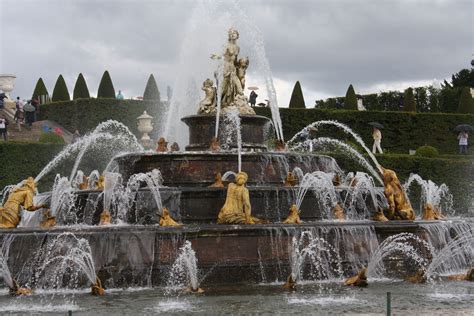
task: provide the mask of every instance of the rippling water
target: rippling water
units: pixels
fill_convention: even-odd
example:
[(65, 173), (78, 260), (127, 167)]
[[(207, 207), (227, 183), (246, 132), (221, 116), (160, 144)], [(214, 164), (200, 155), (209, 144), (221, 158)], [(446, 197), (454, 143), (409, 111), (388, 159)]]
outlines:
[(283, 289), (279, 283), (244, 286), (220, 286), (204, 287), (207, 292), (201, 295), (184, 294), (172, 297), (166, 296), (163, 288), (114, 290), (108, 291), (106, 297), (92, 297), (85, 291), (69, 291), (63, 294), (40, 290), (35, 296), (14, 298), (8, 296), (6, 289), (0, 289), (0, 314), (18, 315), (31, 314), (57, 314), (63, 315), (71, 309), (73, 315), (149, 315), (158, 314), (175, 315), (198, 314), (204, 315), (241, 314), (316, 314), (333, 315), (345, 313), (358, 314), (384, 314), (386, 310), (386, 291), (392, 292), (392, 309), (394, 314), (405, 315), (473, 315), (474, 282), (442, 282), (419, 285), (409, 284), (405, 282), (373, 281), (364, 289), (346, 287), (336, 282), (306, 283), (299, 286), (297, 292), (289, 292)]

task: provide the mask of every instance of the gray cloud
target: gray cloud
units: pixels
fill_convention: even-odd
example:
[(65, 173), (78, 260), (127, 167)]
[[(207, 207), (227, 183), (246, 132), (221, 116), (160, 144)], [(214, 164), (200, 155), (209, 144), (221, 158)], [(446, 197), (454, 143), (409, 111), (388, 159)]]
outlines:
[[(351, 82), (358, 90), (366, 90), (381, 82), (410, 82), (445, 78), (462, 68), (468, 67), (472, 51), (472, 6), (469, 0), (449, 1), (413, 0), (393, 1), (308, 1), (262, 1), (241, 1), (243, 9), (260, 29), (265, 40), (266, 52), (275, 77), (293, 84), (297, 79), (313, 95), (343, 95)], [(67, 1), (1, 0), (1, 49), (0, 72), (17, 74), (15, 94), (29, 98), (38, 78), (43, 76), (50, 93), (59, 74), (63, 74), (71, 91), (78, 73), (84, 73), (91, 93), (95, 95), (103, 70), (109, 70), (117, 90), (122, 88), (127, 96), (141, 96), (149, 73), (154, 73), (163, 94), (174, 78), (174, 65), (177, 61), (186, 29), (186, 25), (195, 3), (191, 1), (95, 1), (81, 0)], [(288, 100), (279, 100), (283, 107)], [(309, 105), (314, 100), (306, 100)]]

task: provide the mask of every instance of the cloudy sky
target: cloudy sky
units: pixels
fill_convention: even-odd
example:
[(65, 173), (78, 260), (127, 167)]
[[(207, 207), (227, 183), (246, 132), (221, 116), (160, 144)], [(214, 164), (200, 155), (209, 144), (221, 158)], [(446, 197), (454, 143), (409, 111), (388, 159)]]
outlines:
[[(307, 105), (313, 105), (315, 99), (344, 95), (349, 84), (353, 84), (359, 94), (391, 89), (403, 89), (409, 86), (429, 85), (436, 79), (441, 80), (463, 68), (468, 68), (472, 57), (474, 32), (472, 0), (341, 0), (337, 1), (287, 0), (238, 1), (228, 5), (229, 1), (115, 0), (0, 0), (0, 73), (11, 73), (17, 76), (13, 96), (30, 97), (37, 79), (42, 76), (50, 93), (59, 74), (63, 74), (71, 93), (78, 73), (84, 74), (92, 95), (96, 94), (99, 81), (105, 69), (109, 70), (116, 89), (121, 89), (127, 98), (142, 95), (149, 74), (153, 72), (164, 97), (168, 85), (173, 86), (182, 70), (183, 59), (193, 55), (182, 53), (190, 47), (190, 39), (205, 47), (213, 33), (202, 32), (202, 25), (216, 26), (211, 15), (228, 14), (230, 19), (245, 15), (248, 23), (261, 34), (280, 106), (287, 106), (295, 80), (301, 81)], [(200, 12), (212, 11), (214, 7), (222, 8), (200, 20)], [(244, 28), (240, 35), (242, 42), (251, 37)], [(243, 44), (241, 54), (245, 54), (244, 47), (253, 48)], [(240, 14), (233, 15), (236, 6)], [(201, 31), (196, 31), (197, 19)], [(202, 74), (203, 79), (209, 74)]]

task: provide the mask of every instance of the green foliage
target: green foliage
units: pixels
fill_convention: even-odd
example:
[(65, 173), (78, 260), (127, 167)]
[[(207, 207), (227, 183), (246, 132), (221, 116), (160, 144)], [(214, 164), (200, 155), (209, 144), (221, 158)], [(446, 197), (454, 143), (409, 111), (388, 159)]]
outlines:
[(344, 101), (344, 108), (348, 110), (357, 110), (357, 99), (354, 88), (353, 88), (352, 84), (350, 84), (346, 93), (346, 95)]
[(53, 102), (60, 101), (68, 101), (70, 100), (70, 96), (64, 79), (62, 75), (59, 75), (54, 88), (52, 96), (52, 100)]
[(460, 113), (467, 113), (474, 114), (474, 103), (470, 92), (470, 88), (468, 87), (464, 87), (461, 92), (459, 104), (457, 112)]
[[(137, 123), (136, 118), (142, 114), (145, 110), (155, 118), (159, 118), (163, 112), (163, 106), (161, 102), (157, 108), (156, 102), (135, 100), (97, 99), (77, 99), (77, 100), (66, 102), (55, 102), (43, 105), (40, 112), (40, 120), (51, 120), (58, 123), (71, 132), (77, 129), (82, 134), (91, 131), (101, 122), (111, 119), (121, 122), (127, 126), (134, 134), (138, 136)], [(154, 132), (158, 131), (158, 126), (155, 126)]]
[(155, 79), (153, 75), (154, 74), (150, 74), (143, 96), (143, 99), (147, 101), (160, 101), (160, 93)]
[(416, 155), (418, 156), (432, 158), (439, 156), (439, 152), (438, 151), (435, 147), (431, 146), (426, 145), (419, 147), (416, 151)]
[(462, 69), (462, 70), (452, 76), (451, 86), (460, 88), (467, 87), (473, 87), (474, 89), (474, 70), (472, 69)]
[(90, 98), (90, 96), (88, 88), (85, 80), (82, 74), (83, 73), (80, 73), (77, 78), (73, 93), (73, 99), (86, 98)]
[[(0, 144), (0, 166), (9, 166), (2, 169), (0, 173), (0, 192), (4, 186), (17, 183), (30, 176), (36, 176), (54, 157), (63, 147), (63, 145), (51, 144), (46, 144), (22, 142), (5, 142)], [(46, 182), (52, 183), (56, 174), (52, 173), (47, 177), (42, 179), (39, 184), (41, 189)]]
[(300, 83), (301, 82), (297, 81), (292, 92), (291, 98), (289, 104), (289, 108), (302, 108), (304, 109), (306, 107)]
[[(364, 139), (367, 144), (372, 144), (372, 127), (367, 124), (372, 121), (381, 122), (385, 127), (382, 131), (382, 148), (386, 151), (394, 153), (407, 153), (411, 149), (415, 149), (426, 144), (436, 147), (441, 154), (452, 153), (457, 153), (458, 147), (456, 138), (457, 134), (453, 132), (454, 127), (460, 124), (469, 124), (474, 125), (474, 115), (468, 114), (428, 113), (375, 111), (322, 110), (318, 109), (290, 109), (280, 108), (280, 112), (285, 139), (289, 140), (292, 136), (310, 123), (320, 120), (336, 120), (349, 126)], [(327, 126), (318, 129), (318, 137), (330, 137), (345, 140), (353, 140), (338, 129)], [(257, 114), (271, 117), (270, 110), (263, 108), (255, 108)]]
[(103, 75), (100, 82), (98, 90), (97, 98), (114, 98), (116, 97), (115, 92), (115, 90), (110, 76), (108, 71), (106, 70)]
[(416, 112), (416, 104), (412, 88), (409, 88), (405, 90), (403, 104), (403, 110), (407, 112)]
[(41, 99), (39, 97), (41, 96), (48, 95), (48, 92), (46, 87), (42, 79), (43, 78), (39, 78), (35, 87), (34, 91), (32, 95), (32, 99), (37, 99), (37, 100)]
[(59, 144), (65, 144), (65, 143), (64, 139), (60, 136), (52, 132), (48, 132), (46, 133), (42, 133), (40, 136), (39, 141), (40, 143)]

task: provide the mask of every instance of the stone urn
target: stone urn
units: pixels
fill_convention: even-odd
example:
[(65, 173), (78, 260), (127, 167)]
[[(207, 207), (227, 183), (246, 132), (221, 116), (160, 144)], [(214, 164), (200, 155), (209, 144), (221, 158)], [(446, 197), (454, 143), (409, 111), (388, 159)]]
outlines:
[(141, 142), (144, 146), (150, 146), (151, 144), (151, 139), (149, 135), (148, 134), (153, 130), (153, 126), (152, 121), (153, 117), (149, 115), (148, 115), (146, 111), (144, 111), (143, 114), (138, 117), (137, 118), (138, 132), (142, 133)]
[(5, 100), (5, 107), (8, 108), (15, 108), (15, 103), (12, 99), (10, 95), (14, 88), (14, 82), (16, 78), (16, 76), (11, 74), (0, 74), (0, 90), (5, 93), (8, 99)]

